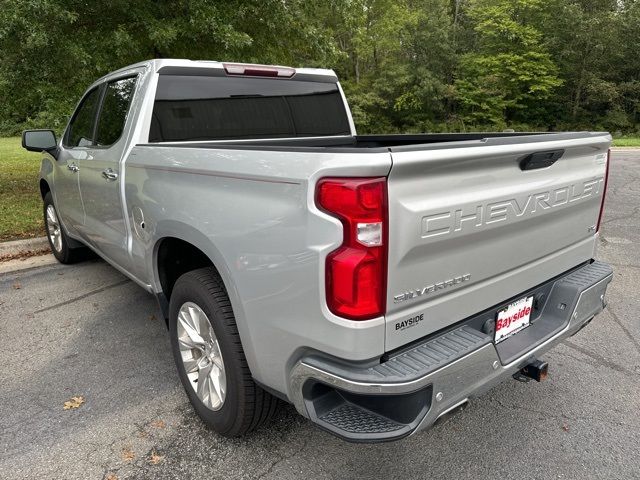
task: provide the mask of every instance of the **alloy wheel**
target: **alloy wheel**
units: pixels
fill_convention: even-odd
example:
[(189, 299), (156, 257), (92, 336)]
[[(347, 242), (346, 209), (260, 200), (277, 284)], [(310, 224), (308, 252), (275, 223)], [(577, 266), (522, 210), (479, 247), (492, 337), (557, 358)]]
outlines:
[(197, 396), (207, 408), (216, 411), (223, 407), (226, 394), (226, 374), (223, 360), (218, 341), (210, 321), (204, 311), (196, 304), (192, 302), (186, 302), (179, 308), (177, 323), (177, 330), (178, 344), (183, 365), (191, 385)]
[(56, 252), (62, 252), (62, 235), (61, 228), (54, 206), (51, 204), (49, 204), (46, 209), (46, 219), (48, 234), (50, 240), (52, 245)]

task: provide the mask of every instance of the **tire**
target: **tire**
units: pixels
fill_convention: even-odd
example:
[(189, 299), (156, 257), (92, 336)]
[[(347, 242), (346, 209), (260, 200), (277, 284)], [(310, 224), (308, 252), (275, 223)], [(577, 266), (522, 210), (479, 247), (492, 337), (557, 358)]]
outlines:
[(43, 209), (44, 222), (51, 251), (57, 260), (63, 264), (71, 264), (85, 259), (87, 255), (87, 247), (72, 247), (71, 243), (78, 243), (71, 240), (66, 233), (60, 221), (50, 192), (48, 192), (43, 199), (44, 202)]
[[(213, 267), (196, 270), (186, 273), (177, 280), (170, 297), (169, 331), (172, 350), (180, 379), (195, 410), (206, 425), (221, 435), (232, 437), (241, 436), (255, 429), (273, 416), (280, 401), (257, 385), (253, 380), (245, 357), (231, 305), (222, 280)], [(203, 340), (211, 345), (192, 346), (200, 342), (199, 334)], [(192, 334), (197, 327), (197, 335)], [(199, 385), (203, 390), (198, 393)], [(208, 337), (208, 332), (214, 333)]]

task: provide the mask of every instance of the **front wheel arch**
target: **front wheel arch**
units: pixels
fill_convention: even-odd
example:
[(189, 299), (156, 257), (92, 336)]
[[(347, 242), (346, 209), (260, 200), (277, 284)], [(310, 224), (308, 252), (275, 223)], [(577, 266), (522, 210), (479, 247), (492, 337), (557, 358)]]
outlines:
[(51, 192), (51, 189), (48, 183), (45, 179), (40, 179), (39, 185), (39, 189), (41, 194), (41, 197), (44, 201), (46, 194)]
[[(47, 191), (43, 198), (43, 210), (44, 224), (47, 236), (52, 253), (60, 263), (67, 264), (76, 263), (87, 258), (88, 250), (76, 241), (69, 237), (60, 218), (58, 210), (54, 202), (51, 191)], [(54, 220), (56, 227), (52, 229), (58, 232), (55, 238), (61, 243), (56, 243), (50, 223)]]

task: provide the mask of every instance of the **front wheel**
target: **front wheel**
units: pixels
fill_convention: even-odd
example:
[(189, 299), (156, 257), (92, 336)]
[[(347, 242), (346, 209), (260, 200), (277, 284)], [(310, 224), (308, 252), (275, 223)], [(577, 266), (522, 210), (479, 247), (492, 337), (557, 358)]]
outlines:
[(256, 384), (252, 378), (243, 350), (234, 316), (223, 282), (213, 267), (190, 271), (178, 279), (171, 294), (170, 303), (169, 328), (172, 350), (180, 379), (194, 408), (205, 424), (220, 434), (231, 437), (240, 436), (258, 427), (272, 416), (278, 405), (278, 400)]
[(45, 195), (43, 208), (44, 218), (44, 222), (50, 247), (53, 254), (60, 263), (67, 264), (74, 263), (84, 258), (86, 251), (86, 247), (70, 247), (71, 242), (65, 231), (61, 223), (50, 192)]

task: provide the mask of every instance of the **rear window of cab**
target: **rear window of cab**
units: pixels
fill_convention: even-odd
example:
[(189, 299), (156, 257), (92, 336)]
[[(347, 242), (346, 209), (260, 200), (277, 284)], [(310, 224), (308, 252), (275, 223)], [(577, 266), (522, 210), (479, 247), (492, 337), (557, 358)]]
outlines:
[(254, 78), (226, 76), (176, 75), (159, 75), (148, 142), (194, 141), (266, 138), (281, 138), (350, 135), (350, 128), (344, 102), (336, 83), (326, 82), (302, 81), (291, 79)]

